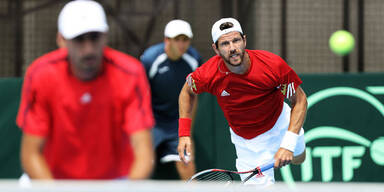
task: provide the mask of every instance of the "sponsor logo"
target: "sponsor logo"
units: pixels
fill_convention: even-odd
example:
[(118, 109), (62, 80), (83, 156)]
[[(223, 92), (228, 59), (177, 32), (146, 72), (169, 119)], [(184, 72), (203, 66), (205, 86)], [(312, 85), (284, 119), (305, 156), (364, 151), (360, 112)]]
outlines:
[(171, 69), (167, 66), (162, 66), (164, 67), (159, 68), (158, 73), (161, 74), (162, 74), (170, 70)]
[(187, 82), (188, 84), (191, 88), (193, 92), (197, 92), (196, 83), (195, 85), (195, 80), (193, 79), (191, 74), (190, 73), (187, 77)]
[(83, 94), (80, 99), (80, 103), (85, 104), (90, 103), (92, 99), (92, 97), (90, 93), (87, 92)]
[(279, 88), (281, 89), (281, 93), (287, 97), (285, 98), (289, 98), (295, 94), (294, 82), (287, 84), (281, 84), (276, 88), (280, 89)]
[(223, 90), (221, 94), (221, 96), (230, 96), (230, 95), (227, 91)]

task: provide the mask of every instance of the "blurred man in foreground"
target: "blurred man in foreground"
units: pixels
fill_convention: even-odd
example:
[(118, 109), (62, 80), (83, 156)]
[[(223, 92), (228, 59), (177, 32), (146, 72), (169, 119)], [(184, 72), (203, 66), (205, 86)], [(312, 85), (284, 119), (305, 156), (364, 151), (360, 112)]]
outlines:
[(119, 178), (144, 179), (150, 176), (153, 165), (153, 154), (150, 130), (154, 126), (154, 121), (151, 109), (150, 92), (144, 69), (139, 61), (130, 56), (117, 51), (106, 46), (108, 26), (104, 10), (100, 4), (94, 1), (86, 0), (68, 2), (59, 14), (58, 23), (59, 37), (66, 47), (51, 52), (37, 59), (29, 66), (24, 79), (21, 102), (17, 119), (17, 125), (22, 129), (23, 133), (21, 148), (21, 161), (25, 172), (33, 179), (115, 179)]

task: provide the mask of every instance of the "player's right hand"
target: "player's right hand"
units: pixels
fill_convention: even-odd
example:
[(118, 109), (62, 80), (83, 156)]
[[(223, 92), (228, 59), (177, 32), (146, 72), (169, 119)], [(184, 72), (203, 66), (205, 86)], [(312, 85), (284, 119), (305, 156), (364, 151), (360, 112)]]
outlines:
[(183, 137), (179, 137), (179, 141), (178, 148), (177, 148), (179, 156), (181, 160), (182, 161), (187, 164), (190, 160), (192, 157), (192, 142), (190, 137), (188, 136), (181, 136)]
[(276, 153), (274, 157), (275, 161), (274, 167), (277, 168), (282, 168), (282, 167), (287, 165), (290, 164), (293, 158), (293, 152), (290, 151), (284, 148), (279, 148), (279, 149)]

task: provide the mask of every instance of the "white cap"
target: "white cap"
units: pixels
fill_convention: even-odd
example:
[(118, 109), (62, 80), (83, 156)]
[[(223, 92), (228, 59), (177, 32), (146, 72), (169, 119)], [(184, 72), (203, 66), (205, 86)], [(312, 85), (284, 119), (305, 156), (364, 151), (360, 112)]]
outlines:
[(190, 24), (187, 22), (183, 20), (171, 20), (166, 26), (164, 32), (164, 36), (166, 37), (173, 38), (179, 35), (185, 35), (190, 38), (194, 37), (193, 36), (192, 30)]
[[(212, 32), (212, 39), (214, 43), (224, 34), (235, 31), (241, 32), (239, 33), (243, 34), (243, 32), (240, 24), (236, 19), (232, 18), (223, 18), (215, 22), (215, 23), (212, 27), (211, 34)], [(233, 24), (233, 26), (232, 27), (225, 29), (221, 30), (220, 27), (221, 23), (222, 24), (228, 22)]]
[(61, 11), (58, 18), (58, 29), (65, 39), (72, 39), (76, 37), (85, 33), (92, 32), (102, 32), (104, 33), (108, 31), (108, 26), (104, 10), (100, 4), (94, 1), (88, 0), (78, 0), (67, 3)]

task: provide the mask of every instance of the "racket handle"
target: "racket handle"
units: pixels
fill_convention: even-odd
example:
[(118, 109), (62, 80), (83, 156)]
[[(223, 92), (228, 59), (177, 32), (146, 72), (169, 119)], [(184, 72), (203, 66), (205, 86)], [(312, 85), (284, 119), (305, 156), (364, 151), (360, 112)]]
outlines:
[(274, 165), (275, 161), (273, 161), (260, 167), (260, 171), (263, 172), (274, 167)]
[(257, 172), (255, 171), (243, 180), (242, 183), (243, 183), (247, 182), (250, 178), (257, 174), (261, 174), (261, 173), (274, 167), (275, 160), (273, 160), (273, 161), (267, 164), (261, 166), (257, 169), (261, 172)]

